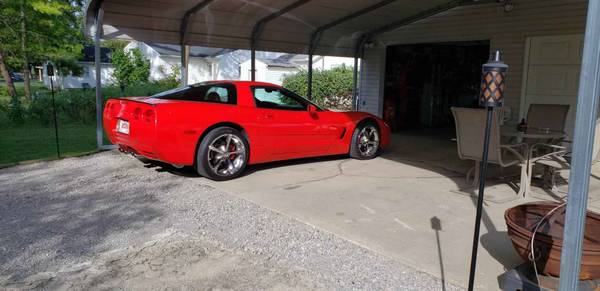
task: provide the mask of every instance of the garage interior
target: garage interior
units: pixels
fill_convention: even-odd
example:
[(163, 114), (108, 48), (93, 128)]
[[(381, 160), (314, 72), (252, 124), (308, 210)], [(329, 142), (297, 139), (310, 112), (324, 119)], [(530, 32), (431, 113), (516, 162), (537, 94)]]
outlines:
[(394, 132), (422, 129), (432, 129), (436, 132), (451, 132), (454, 128), (454, 123), (450, 109), (451, 106), (470, 107), (479, 107), (477, 102), (481, 72), (481, 65), (487, 61), (490, 50), (489, 40), (455, 42), (416, 44), (389, 46), (386, 53), (384, 99), (384, 118)]

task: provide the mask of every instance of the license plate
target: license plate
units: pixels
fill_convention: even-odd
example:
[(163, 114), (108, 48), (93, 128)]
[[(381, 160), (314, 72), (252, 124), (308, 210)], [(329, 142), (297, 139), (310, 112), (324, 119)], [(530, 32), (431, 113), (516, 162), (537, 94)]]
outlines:
[(125, 134), (129, 134), (130, 131), (129, 126), (129, 122), (124, 120), (119, 119), (117, 123), (117, 132)]

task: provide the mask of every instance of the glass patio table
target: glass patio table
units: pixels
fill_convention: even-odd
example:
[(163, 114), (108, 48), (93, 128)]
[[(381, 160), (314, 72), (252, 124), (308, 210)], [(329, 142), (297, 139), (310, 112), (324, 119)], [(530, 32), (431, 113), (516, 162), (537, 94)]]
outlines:
[(502, 126), (500, 129), (500, 135), (508, 137), (512, 140), (516, 140), (516, 142), (521, 143), (525, 139), (534, 140), (538, 141), (541, 140), (545, 142), (550, 141), (559, 141), (567, 137), (566, 133), (562, 131), (556, 131), (539, 128), (530, 127), (524, 132), (519, 131), (513, 126)]

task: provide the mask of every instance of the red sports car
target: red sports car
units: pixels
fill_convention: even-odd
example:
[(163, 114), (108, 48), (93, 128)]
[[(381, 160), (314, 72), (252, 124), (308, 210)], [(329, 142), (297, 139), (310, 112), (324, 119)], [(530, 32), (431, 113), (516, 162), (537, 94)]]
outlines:
[(356, 159), (371, 159), (390, 143), (390, 129), (380, 118), (364, 112), (336, 112), (323, 109), (315, 104), (280, 86), (268, 83), (241, 81), (211, 81), (170, 90), (148, 97), (132, 97), (107, 100), (103, 116), (104, 127), (111, 142), (119, 147), (121, 151), (172, 164), (177, 167), (194, 166), (200, 175), (216, 180), (228, 180), (239, 176), (247, 165), (272, 161), (329, 155), (347, 154)]

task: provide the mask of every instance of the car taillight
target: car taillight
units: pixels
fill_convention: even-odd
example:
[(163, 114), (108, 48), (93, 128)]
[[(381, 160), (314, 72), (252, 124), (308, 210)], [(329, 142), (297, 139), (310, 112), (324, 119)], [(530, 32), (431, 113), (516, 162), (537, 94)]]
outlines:
[(144, 112), (143, 117), (146, 122), (152, 122), (154, 121), (154, 117), (155, 113), (153, 109), (149, 109)]
[(137, 107), (134, 111), (133, 115), (134, 119), (138, 120), (139, 119), (142, 112), (141, 108)]
[(109, 106), (109, 111), (111, 116), (116, 116), (117, 110), (117, 104), (116, 106), (115, 102), (110, 102), (108, 108)]

